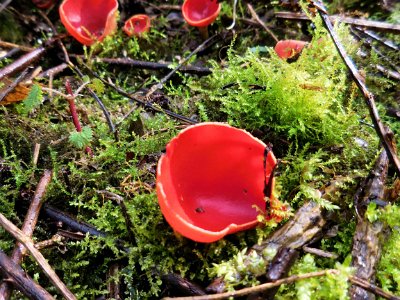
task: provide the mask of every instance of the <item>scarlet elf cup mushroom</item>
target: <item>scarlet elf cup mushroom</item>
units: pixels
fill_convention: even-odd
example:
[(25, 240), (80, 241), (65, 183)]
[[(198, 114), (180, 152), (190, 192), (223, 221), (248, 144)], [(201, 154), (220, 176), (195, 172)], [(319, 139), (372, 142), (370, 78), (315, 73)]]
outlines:
[(101, 41), (108, 35), (115, 31), (117, 24), (116, 20), (117, 16), (118, 4), (118, 0), (64, 0), (59, 8), (59, 12), (61, 21), (69, 33), (82, 44), (89, 46), (97, 41)]
[(139, 37), (140, 36), (144, 33), (148, 32), (150, 28), (150, 19), (147, 15), (143, 14), (138, 14), (131, 17), (126, 21), (124, 25), (123, 30), (128, 36), (135, 36)]
[(217, 0), (186, 0), (182, 6), (182, 12), (183, 16), (187, 23), (198, 28), (203, 39), (207, 39), (208, 35), (208, 25), (214, 22), (218, 15), (220, 11), (221, 7)]
[[(222, 123), (208, 122), (190, 126), (182, 131), (170, 141), (166, 148), (166, 153), (160, 159), (157, 170), (157, 192), (160, 208), (165, 218), (174, 230), (186, 237), (195, 241), (208, 243), (221, 239), (225, 235), (255, 227), (258, 223), (257, 217), (260, 211), (265, 212), (266, 204), (264, 192), (266, 186), (274, 187), (274, 179), (271, 172), (277, 163), (272, 151), (266, 151), (267, 147), (264, 143), (245, 131)], [(269, 197), (279, 202), (272, 193)], [(279, 217), (273, 216), (275, 220), (280, 221)]]
[(297, 40), (282, 40), (277, 43), (274, 49), (277, 54), (280, 58), (285, 59), (291, 58), (295, 56), (300, 53), (307, 44), (308, 43), (303, 41)]

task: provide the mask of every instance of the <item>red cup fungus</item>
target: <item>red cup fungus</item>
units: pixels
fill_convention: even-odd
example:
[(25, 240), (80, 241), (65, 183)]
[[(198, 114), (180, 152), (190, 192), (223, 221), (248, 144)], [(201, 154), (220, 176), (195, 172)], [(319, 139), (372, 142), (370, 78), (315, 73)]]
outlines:
[(277, 43), (274, 49), (277, 54), (280, 58), (285, 59), (291, 58), (295, 56), (300, 53), (307, 44), (307, 42), (296, 40), (282, 40)]
[[(212, 122), (206, 122), (187, 127), (168, 143), (165, 154), (160, 158), (157, 169), (157, 192), (159, 204), (164, 217), (174, 230), (182, 235), (195, 241), (209, 243), (223, 238), (225, 235), (255, 227), (258, 223), (257, 217), (260, 211), (265, 212), (266, 206), (264, 190), (266, 184), (274, 185), (274, 179), (271, 173), (277, 162), (271, 150), (267, 153), (265, 144), (247, 132), (222, 123)], [(270, 194), (271, 206), (276, 206), (278, 200)], [(275, 220), (279, 222), (279, 217), (272, 216)]]
[(123, 30), (128, 36), (135, 36), (139, 37), (140, 36), (144, 33), (148, 32), (150, 28), (150, 19), (147, 15), (143, 14), (136, 14), (138, 15), (134, 15), (127, 20), (124, 25)]
[(217, 0), (186, 0), (182, 6), (182, 13), (185, 20), (192, 26), (198, 27), (203, 39), (206, 39), (208, 36), (208, 25), (214, 22), (216, 18), (217, 18), (221, 8), (221, 4), (219, 4)]
[(118, 0), (64, 0), (59, 8), (59, 12), (61, 21), (69, 33), (82, 44), (89, 46), (97, 41), (101, 41), (108, 35), (115, 31), (117, 25), (116, 21), (118, 10)]

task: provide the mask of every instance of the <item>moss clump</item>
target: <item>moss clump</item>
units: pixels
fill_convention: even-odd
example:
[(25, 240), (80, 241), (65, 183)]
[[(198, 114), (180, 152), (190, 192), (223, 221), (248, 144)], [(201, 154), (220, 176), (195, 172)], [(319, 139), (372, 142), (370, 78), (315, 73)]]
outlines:
[[(316, 33), (312, 42), (303, 52), (297, 61), (290, 63), (281, 59), (269, 48), (269, 56), (262, 56), (256, 51), (248, 51), (242, 56), (237, 54), (231, 49), (228, 54), (228, 67), (222, 68), (215, 63), (213, 74), (209, 76), (202, 87), (195, 87), (211, 101), (210, 108), (214, 109), (212, 102), (217, 103), (224, 114), (214, 114), (213, 119), (222, 119), (225, 113), (228, 123), (251, 130), (261, 129), (285, 139), (302, 143), (309, 142), (314, 145), (331, 145), (342, 142), (357, 123), (356, 113), (353, 109), (353, 98), (348, 98), (349, 94), (346, 68), (337, 54), (333, 44), (322, 30)], [(345, 28), (339, 28), (339, 32), (344, 32)]]

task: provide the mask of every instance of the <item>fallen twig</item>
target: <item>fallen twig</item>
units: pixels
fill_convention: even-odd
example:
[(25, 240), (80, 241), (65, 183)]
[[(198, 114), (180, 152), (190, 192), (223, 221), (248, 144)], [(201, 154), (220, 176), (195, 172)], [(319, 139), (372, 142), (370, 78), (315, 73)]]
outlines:
[[(135, 60), (128, 57), (120, 58), (107, 58), (95, 57), (93, 59), (94, 63), (103, 63), (116, 65), (127, 66), (131, 68), (147, 69), (152, 70), (171, 70), (170, 66), (171, 66), (172, 62), (166, 62), (162, 63), (146, 61)], [(206, 67), (202, 67), (190, 65), (186, 66), (182, 66), (179, 70), (184, 73), (194, 74), (202, 76), (211, 74), (211, 69)], [(71, 57), (82, 58), (84, 56), (79, 55), (71, 55)]]
[(25, 246), (44, 272), (49, 279), (64, 297), (69, 300), (76, 300), (77, 298), (72, 293), (59, 278), (55, 272), (51, 267), (47, 261), (40, 252), (36, 249), (32, 240), (19, 229), (10, 221), (2, 214), (0, 212), (0, 225), (15, 238)]
[[(346, 17), (335, 15), (333, 15), (328, 18), (333, 22), (337, 22), (335, 21), (341, 22), (352, 25), (371, 28), (378, 31), (399, 32), (400, 32), (400, 25), (396, 24), (392, 24), (384, 22), (374, 21), (369, 20)], [(305, 13), (291, 12), (282, 11), (280, 12), (275, 12), (275, 17), (284, 19), (303, 20), (310, 21), (309, 17)]]
[[(12, 284), (25, 295), (31, 299), (46, 300), (51, 299), (55, 299), (46, 290), (35, 282), (32, 278), (28, 276), (25, 272), (19, 265), (14, 262), (0, 249), (0, 273), (2, 273), (5, 278), (9, 278), (9, 282), (6, 283), (10, 285)], [(0, 299), (7, 299), (2, 297), (2, 295), (0, 295)]]
[(54, 43), (59, 37), (55, 38), (53, 38), (47, 41), (44, 45), (37, 48), (26, 54), (25, 54), (16, 60), (12, 63), (0, 69), (0, 80), (1, 80), (7, 76), (11, 76), (19, 71), (24, 69), (41, 58), (47, 50), (48, 49), (53, 46)]
[(153, 85), (149, 90), (146, 95), (147, 98), (151, 96), (154, 92), (160, 89), (162, 89), (163, 86), (172, 76), (174, 74), (193, 56), (199, 52), (203, 50), (204, 50), (207, 45), (215, 42), (216, 38), (220, 36), (219, 34), (216, 34), (207, 39), (201, 44), (193, 51), (187, 56), (170, 72), (164, 77), (156, 84)]
[[(149, 109), (155, 112), (164, 113), (169, 116), (176, 119), (189, 124), (194, 124), (198, 122), (182, 115), (173, 112), (169, 110), (160, 108), (153, 105), (149, 102), (144, 100), (125, 91), (119, 87), (114, 84), (107, 81), (102, 78), (96, 73), (92, 71), (89, 67), (85, 66), (90, 73), (94, 76), (102, 81), (107, 86), (111, 87), (121, 95), (126, 97), (141, 105), (145, 108)], [(122, 119), (115, 125), (117, 126), (122, 123), (122, 121), (126, 119), (132, 112), (136, 110), (136, 106), (124, 115)]]
[[(105, 105), (92, 89), (88, 87), (86, 87), (89, 93), (96, 101), (99, 105), (106, 119), (110, 132), (114, 134), (115, 139), (118, 140), (118, 134), (111, 118), (111, 116)], [(71, 63), (70, 64), (71, 68), (83, 79), (84, 75), (79, 68)]]
[(232, 297), (238, 297), (261, 292), (272, 288), (277, 287), (283, 284), (289, 284), (301, 280), (317, 277), (325, 276), (329, 274), (337, 274), (340, 272), (335, 269), (330, 269), (326, 270), (313, 272), (297, 275), (293, 275), (289, 277), (277, 280), (274, 282), (265, 283), (257, 286), (251, 287), (246, 288), (239, 290), (217, 294), (200, 296), (180, 297), (176, 297), (172, 298), (168, 297), (163, 298), (164, 300), (168, 300), (172, 299), (177, 300), (203, 300), (220, 299), (224, 299)]
[(273, 39), (276, 43), (279, 41), (277, 37), (275, 35), (266, 25), (259, 17), (250, 3), (247, 3), (247, 6), (252, 16), (264, 29)]
[(369, 91), (362, 78), (358, 70), (344, 48), (334, 30), (331, 22), (322, 3), (311, 1), (317, 10), (322, 19), (324, 24), (328, 31), (340, 55), (350, 72), (355, 82), (365, 98), (374, 127), (388, 155), (390, 161), (394, 167), (398, 176), (400, 176), (400, 161), (392, 144), (388, 132), (385, 128), (380, 118), (375, 102), (374, 95)]
[[(40, 180), (38, 184), (28, 210), (23, 224), (21, 230), (27, 237), (31, 238), (33, 234), (34, 229), (36, 225), (47, 187), (51, 180), (52, 174), (52, 170), (45, 170), (43, 175)], [(27, 251), (25, 247), (19, 242), (17, 242), (11, 256), (11, 260), (16, 264), (20, 264)], [(12, 287), (7, 281), (3, 281), (0, 286), (0, 297), (2, 300), (6, 300), (10, 298), (12, 293)]]

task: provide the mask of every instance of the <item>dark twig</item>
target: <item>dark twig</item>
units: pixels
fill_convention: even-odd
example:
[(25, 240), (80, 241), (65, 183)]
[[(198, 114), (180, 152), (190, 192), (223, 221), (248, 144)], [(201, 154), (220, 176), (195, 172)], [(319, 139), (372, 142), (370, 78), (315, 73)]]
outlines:
[[(169, 116), (173, 118), (177, 119), (185, 123), (193, 124), (198, 122), (189, 118), (173, 112), (169, 110), (160, 108), (144, 100), (137, 96), (135, 96), (125, 91), (119, 87), (114, 84), (107, 81), (102, 78), (96, 73), (88, 68), (90, 67), (85, 66), (88, 71), (94, 76), (102, 81), (106, 85), (112, 88), (121, 95), (130, 99), (144, 107), (144, 108), (149, 109), (155, 112), (164, 113)], [(116, 124), (117, 126), (122, 123), (122, 121), (126, 119), (136, 108), (134, 107)]]
[[(106, 58), (96, 57), (92, 59), (96, 63), (100, 62), (103, 63), (114, 65), (129, 66), (130, 68), (134, 68), (154, 70), (171, 70), (170, 66), (171, 66), (172, 62), (166, 62), (162, 63), (145, 61), (135, 60), (128, 57), (120, 58)], [(180, 69), (181, 72), (190, 74), (194, 74), (202, 76), (208, 75), (212, 72), (210, 68), (190, 65), (186, 66), (182, 66)], [(82, 55), (71, 55), (71, 57), (82, 58)]]
[(355, 29), (360, 32), (361, 32), (367, 36), (377, 41), (383, 45), (391, 49), (391, 50), (400, 51), (400, 47), (389, 40), (387, 40), (383, 39), (373, 32), (368, 30), (362, 30), (364, 29), (357, 26), (356, 25)]
[[(116, 140), (118, 140), (118, 134), (111, 118), (111, 116), (109, 112), (104, 104), (94, 91), (88, 87), (86, 87), (89, 93), (96, 101), (99, 105), (105, 117), (110, 130), (110, 132), (114, 134)], [(73, 70), (83, 79), (84, 75), (78, 67), (74, 65), (70, 64)]]
[(171, 273), (160, 276), (162, 280), (166, 285), (167, 286), (167, 290), (171, 292), (173, 295), (186, 296), (193, 296), (206, 295), (206, 293), (202, 288), (195, 284), (183, 278), (177, 274)]
[[(32, 278), (28, 276), (25, 272), (19, 265), (14, 262), (0, 249), (0, 272), (5, 278), (9, 278), (9, 282), (7, 284), (11, 285), (11, 283), (26, 296), (31, 299), (44, 300), (55, 299), (45, 289), (37, 284)], [(7, 299), (1, 297), (0, 294), (0, 299)]]
[(71, 300), (76, 300), (76, 297), (72, 293), (59, 278), (55, 272), (51, 267), (47, 261), (43, 256), (34, 246), (32, 239), (28, 237), (10, 221), (2, 214), (0, 212), (0, 225), (9, 233), (26, 247), (32, 256), (36, 261), (42, 269), (46, 275), (53, 284), (66, 299)]
[(130, 217), (126, 206), (123, 197), (117, 194), (104, 190), (99, 190), (98, 193), (103, 195), (107, 198), (116, 201), (119, 206), (121, 210), (121, 212), (124, 218), (128, 233), (130, 242), (133, 244), (131, 245), (136, 245), (136, 243), (135, 234), (133, 229), (134, 227)]
[(371, 292), (376, 295), (380, 296), (386, 299), (393, 300), (400, 300), (400, 297), (397, 296), (389, 293), (365, 280), (363, 280), (355, 276), (349, 276), (349, 280), (350, 282)]
[(220, 36), (219, 34), (216, 34), (207, 39), (201, 44), (193, 51), (187, 56), (170, 72), (164, 77), (156, 84), (153, 85), (149, 90), (146, 95), (146, 97), (148, 97), (153, 94), (156, 90), (162, 89), (163, 85), (184, 65), (190, 58), (199, 52), (205, 49), (208, 45), (213, 43), (215, 42), (217, 37), (221, 37)]
[[(400, 32), (400, 25), (396, 24), (392, 24), (384, 22), (374, 21), (369, 20), (338, 16), (339, 15), (333, 15), (328, 17), (332, 22), (336, 22), (336, 21), (352, 25), (371, 28), (378, 31), (385, 31), (397, 33)], [(275, 15), (276, 18), (311, 21), (306, 14), (293, 12), (282, 11), (280, 12), (276, 12)]]
[(50, 218), (58, 222), (61, 222), (73, 230), (81, 232), (85, 234), (88, 233), (94, 236), (101, 237), (105, 237), (107, 233), (100, 231), (93, 226), (83, 222), (77, 220), (71, 216), (47, 204), (45, 204), (43, 208), (44, 213)]
[(167, 300), (173, 299), (177, 300), (197, 300), (226, 299), (232, 297), (238, 297), (261, 292), (272, 288), (277, 287), (283, 284), (289, 284), (297, 281), (316, 277), (320, 277), (325, 276), (329, 274), (339, 274), (339, 271), (335, 269), (326, 270), (308, 273), (296, 275), (292, 275), (292, 276), (256, 286), (234, 291), (211, 295), (196, 296), (190, 297), (178, 297), (172, 298), (166, 297), (162, 299)]
[(390, 140), (389, 134), (381, 120), (376, 106), (374, 96), (368, 89), (364, 82), (362, 77), (353, 62), (347, 54), (344, 48), (334, 30), (331, 22), (321, 2), (312, 2), (312, 3), (318, 11), (322, 19), (324, 24), (328, 31), (339, 53), (349, 70), (355, 82), (362, 93), (364, 97), (370, 113), (370, 116), (374, 125), (376, 131), (388, 155), (390, 161), (394, 167), (396, 172), (399, 177), (400, 175), (400, 161), (392, 144)]
[(266, 25), (259, 17), (254, 9), (250, 3), (248, 3), (247, 6), (252, 16), (264, 29), (273, 39), (276, 43), (279, 41), (275, 34), (269, 29)]
[[(23, 224), (21, 230), (27, 237), (31, 238), (33, 234), (34, 229), (36, 225), (47, 187), (51, 180), (52, 174), (52, 170), (45, 170), (43, 175), (38, 184), (28, 210)], [(11, 256), (11, 260), (16, 264), (20, 264), (27, 251), (25, 247), (19, 242), (17, 242)], [(7, 281), (3, 281), (0, 286), (0, 299), (6, 300), (10, 298), (12, 293), (12, 287)]]
[(54, 43), (59, 37), (57, 38), (53, 38), (47, 41), (44, 45), (39, 47), (24, 55), (19, 58), (12, 63), (0, 69), (0, 80), (8, 76), (11, 76), (19, 71), (24, 69), (41, 58), (47, 50), (48, 48), (52, 47)]
[(0, 93), (0, 104), (7, 96), (10, 93), (15, 89), (17, 85), (25, 80), (28, 76), (28, 68), (27, 68), (12, 82), (7, 86), (5, 87), (4, 91)]
[(12, 49), (5, 54), (1, 56), (0, 57), (0, 61), (1, 61), (7, 58), (10, 58), (19, 53), (22, 50), (19, 48), (14, 48)]
[(380, 51), (375, 47), (374, 47), (370, 38), (363, 39), (363, 37), (359, 34), (364, 34), (364, 32), (358, 30), (358, 31), (351, 29), (351, 33), (359, 40), (361, 41), (362, 39), (364, 46), (365, 44), (368, 48), (373, 50), (374, 51), (383, 59), (394, 69), (398, 72), (400, 72), (400, 68), (393, 63), (391, 59), (386, 56)]

